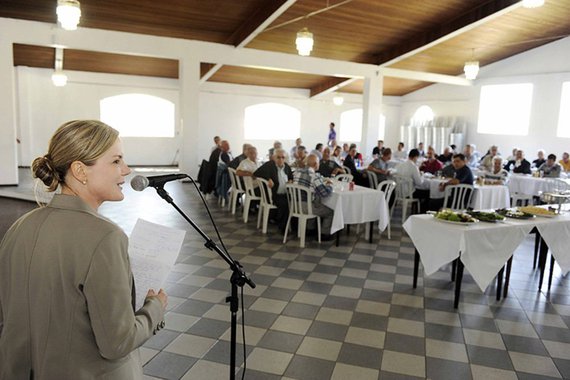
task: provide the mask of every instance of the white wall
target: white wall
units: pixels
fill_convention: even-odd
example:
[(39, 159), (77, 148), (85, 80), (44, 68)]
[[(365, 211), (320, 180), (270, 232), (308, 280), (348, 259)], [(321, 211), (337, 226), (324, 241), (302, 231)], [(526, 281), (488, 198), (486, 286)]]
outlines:
[[(437, 116), (464, 116), (467, 121), (467, 129), (466, 142), (476, 144), (479, 151), (485, 151), (490, 145), (497, 144), (503, 155), (508, 155), (513, 147), (520, 147), (527, 152), (527, 157), (534, 157), (538, 149), (543, 148), (549, 153), (553, 153), (560, 157), (561, 153), (570, 150), (569, 139), (556, 137), (562, 83), (570, 80), (570, 38), (565, 38), (482, 68), (474, 87), (464, 87), (444, 85), (433, 85), (402, 97), (401, 118), (402, 125), (411, 117), (419, 105), (425, 104), (432, 107)], [(479, 100), (480, 89), (483, 84), (531, 83), (534, 85), (529, 134), (525, 136), (511, 136), (499, 134), (482, 134), (477, 132)]]

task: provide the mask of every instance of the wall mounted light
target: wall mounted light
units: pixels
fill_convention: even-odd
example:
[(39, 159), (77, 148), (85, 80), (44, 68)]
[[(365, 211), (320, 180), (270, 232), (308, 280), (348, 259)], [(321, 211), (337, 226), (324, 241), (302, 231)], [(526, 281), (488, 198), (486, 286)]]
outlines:
[(338, 94), (335, 94), (334, 98), (333, 96), (333, 101), (334, 105), (339, 106), (341, 106), (344, 102), (344, 97)]

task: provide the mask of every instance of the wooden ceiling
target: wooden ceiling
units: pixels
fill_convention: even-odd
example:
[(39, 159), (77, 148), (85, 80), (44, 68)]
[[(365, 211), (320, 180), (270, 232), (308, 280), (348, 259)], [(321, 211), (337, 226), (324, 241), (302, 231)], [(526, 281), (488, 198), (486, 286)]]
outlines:
[[(519, 0), (293, 0), (173, 0), (166, 2), (143, 0), (81, 0), (82, 16), (80, 26), (85, 27), (222, 43), (242, 47), (296, 54), (295, 39), (297, 31), (306, 26), (314, 35), (315, 43), (312, 56), (323, 58), (375, 64), (396, 68), (460, 76), (465, 61), (474, 57), (483, 66), (570, 35), (570, 0), (546, 0), (545, 6), (535, 9), (518, 8), (501, 13)], [(174, 60), (75, 50), (65, 50), (64, 69), (177, 78), (178, 62)], [(229, 66), (222, 66), (207, 81), (309, 89), (314, 96), (344, 80), (322, 76)], [(23, 19), (55, 23), (55, 0), (0, 0), (0, 17)], [(53, 67), (54, 49), (46, 47), (25, 45), (14, 45), (14, 64), (36, 67)], [(428, 82), (385, 77), (384, 95), (403, 95), (432, 84)], [(256, 28), (283, 5), (291, 5), (259, 34), (249, 39)], [(362, 93), (362, 81), (354, 81), (338, 91)], [(425, 49), (421, 47), (459, 30), (457, 35)], [(202, 63), (202, 75), (206, 74), (214, 65)], [(330, 9), (319, 13), (324, 7), (338, 5)]]

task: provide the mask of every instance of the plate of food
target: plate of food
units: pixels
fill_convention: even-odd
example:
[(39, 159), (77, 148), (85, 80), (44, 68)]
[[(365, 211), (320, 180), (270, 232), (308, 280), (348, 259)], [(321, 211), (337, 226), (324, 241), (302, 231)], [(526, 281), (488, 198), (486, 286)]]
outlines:
[(505, 220), (505, 216), (493, 211), (468, 211), (467, 213), (478, 220), (482, 222), (494, 223), (501, 222)]
[(472, 225), (480, 221), (468, 214), (460, 212), (455, 212), (451, 210), (447, 209), (443, 209), (438, 212), (433, 214), (435, 220), (442, 222), (447, 223), (462, 225)]
[(522, 220), (535, 218), (535, 215), (521, 211), (517, 209), (512, 209), (504, 208), (502, 209), (498, 209), (495, 211), (499, 214), (508, 218), (517, 219), (522, 219)]
[(548, 209), (542, 207), (532, 206), (525, 206), (519, 208), (519, 211), (541, 217), (556, 217), (557, 215), (555, 212)]

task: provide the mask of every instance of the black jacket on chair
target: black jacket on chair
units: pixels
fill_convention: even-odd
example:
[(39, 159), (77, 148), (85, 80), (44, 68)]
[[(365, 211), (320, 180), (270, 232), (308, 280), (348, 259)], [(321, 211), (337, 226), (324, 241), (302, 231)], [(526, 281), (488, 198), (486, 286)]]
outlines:
[[(260, 167), (253, 173), (254, 177), (262, 178), (267, 180), (271, 179), (274, 183), (272, 190), (273, 196), (276, 195), (279, 184), (278, 168), (274, 161), (268, 161)], [(289, 180), (293, 180), (293, 174), (291, 168), (286, 162), (284, 169), (287, 176)]]

